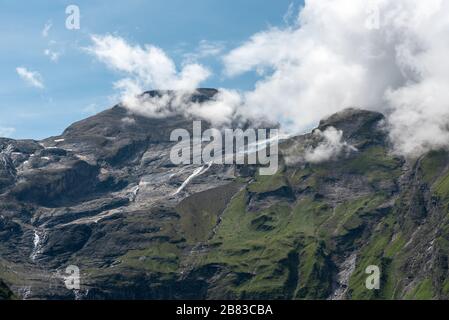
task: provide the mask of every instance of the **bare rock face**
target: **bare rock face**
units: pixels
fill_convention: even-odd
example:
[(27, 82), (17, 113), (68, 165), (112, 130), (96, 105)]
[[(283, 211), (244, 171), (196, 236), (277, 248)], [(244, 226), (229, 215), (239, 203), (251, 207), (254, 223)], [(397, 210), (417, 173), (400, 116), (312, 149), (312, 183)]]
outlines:
[[(60, 135), (40, 141), (0, 139), (0, 277), (6, 284), (0, 283), (0, 296), (9, 287), (17, 297), (28, 299), (161, 299), (258, 299), (440, 298), (449, 298), (448, 261), (449, 156), (445, 151), (433, 152), (413, 161), (400, 158), (390, 154), (383, 114), (368, 111), (349, 109), (323, 120), (317, 128), (322, 132), (331, 127), (342, 131), (342, 143), (352, 147), (331, 158), (312, 163), (304, 160), (304, 154), (322, 143), (322, 137), (314, 133), (287, 139), (280, 144), (280, 168), (274, 176), (259, 176), (255, 166), (213, 165), (173, 165), (169, 158), (171, 146), (170, 132), (178, 127), (191, 130), (192, 120), (179, 115), (158, 119), (132, 114), (122, 106), (118, 105), (97, 115), (73, 124)], [(69, 290), (64, 286), (65, 268), (70, 265), (78, 266), (81, 274), (81, 289)], [(382, 272), (380, 289), (372, 291), (365, 288), (366, 266), (377, 265)], [(218, 91), (211, 89), (201, 89), (191, 98), (200, 103), (212, 98)], [(155, 96), (164, 92), (151, 91), (144, 94)]]
[(374, 144), (384, 144), (388, 141), (387, 137), (388, 133), (385, 129), (385, 117), (380, 113), (371, 111), (349, 108), (333, 115), (321, 121), (318, 128), (323, 131), (330, 127), (337, 128), (342, 131), (344, 140), (360, 148)]

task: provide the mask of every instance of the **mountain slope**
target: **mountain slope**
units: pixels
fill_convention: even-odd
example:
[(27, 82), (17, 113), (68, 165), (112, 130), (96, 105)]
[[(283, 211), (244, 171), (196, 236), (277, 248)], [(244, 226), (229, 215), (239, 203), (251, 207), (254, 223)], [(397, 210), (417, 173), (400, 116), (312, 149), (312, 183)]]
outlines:
[(0, 280), (0, 300), (9, 300), (14, 298), (14, 296), (10, 289), (7, 286), (4, 282)]
[[(178, 298), (203, 299), (243, 298), (298, 299), (449, 298), (448, 255), (449, 155), (444, 151), (432, 152), (414, 160), (400, 158), (391, 154), (387, 134), (382, 128), (383, 116), (379, 113), (350, 109), (325, 119), (313, 133), (287, 139), (281, 143), (281, 165), (277, 175), (259, 176), (254, 166), (215, 165), (209, 166), (192, 165), (174, 166), (168, 158), (173, 143), (168, 140), (173, 128), (191, 129), (192, 120), (178, 116), (162, 119), (152, 119), (130, 114), (120, 105), (97, 115), (72, 125), (60, 136), (38, 141), (0, 140), (0, 276), (20, 298), (141, 299)], [(302, 162), (303, 154), (322, 143), (321, 133), (332, 127), (342, 131), (342, 138), (350, 148), (326, 161), (317, 163)], [(67, 265), (77, 265), (81, 272), (81, 290), (73, 292), (64, 288), (63, 277)], [(379, 266), (381, 273), (380, 290), (367, 290), (365, 269), (371, 265)], [(194, 99), (205, 101), (212, 98), (216, 91), (202, 90)]]

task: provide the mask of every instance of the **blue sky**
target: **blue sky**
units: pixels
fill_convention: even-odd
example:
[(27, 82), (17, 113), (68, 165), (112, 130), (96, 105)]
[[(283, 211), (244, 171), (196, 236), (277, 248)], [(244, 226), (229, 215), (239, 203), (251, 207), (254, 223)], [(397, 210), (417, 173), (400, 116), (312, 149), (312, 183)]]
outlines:
[[(0, 36), (2, 40), (0, 56), (0, 132), (15, 138), (28, 138), (39, 139), (59, 134), (70, 124), (111, 106), (119, 101), (114, 101), (116, 94), (112, 84), (122, 76), (108, 68), (82, 49), (91, 44), (90, 35), (95, 34), (103, 35), (110, 34), (121, 37), (130, 43), (139, 45), (150, 44), (160, 47), (180, 66), (187, 54), (196, 52), (201, 42), (219, 46), (226, 52), (240, 45), (252, 35), (271, 26), (282, 26), (286, 24), (284, 17), (291, 3), (298, 10), (301, 0), (240, 0), (235, 2), (220, 0), (157, 0), (145, 1), (139, 0), (117, 1), (68, 1), (42, 0), (24, 1), (0, 0)], [(219, 57), (206, 57), (198, 62), (213, 70), (213, 74), (202, 86), (247, 90), (253, 87), (257, 77), (254, 72), (231, 78), (223, 76), (223, 66)], [(81, 19), (81, 30), (68, 30), (65, 26), (66, 15), (65, 10), (70, 3), (80, 7)], [(29, 72), (38, 72), (44, 87), (39, 88), (28, 83), (18, 75), (17, 67), (25, 68)], [(46, 25), (51, 25), (46, 36), (42, 33)], [(56, 61), (50, 60), (52, 53), (57, 55)]]

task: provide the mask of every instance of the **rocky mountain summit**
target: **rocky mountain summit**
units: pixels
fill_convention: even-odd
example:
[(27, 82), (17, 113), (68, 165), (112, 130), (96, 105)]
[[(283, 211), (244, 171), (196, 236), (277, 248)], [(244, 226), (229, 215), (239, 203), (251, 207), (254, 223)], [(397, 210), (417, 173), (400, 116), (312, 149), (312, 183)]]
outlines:
[[(174, 165), (169, 158), (171, 148), (170, 133), (175, 128), (191, 129), (193, 121), (182, 116), (151, 118), (132, 114), (120, 104), (113, 108), (71, 125), (61, 135), (40, 141), (0, 139), (0, 293), (25, 299), (310, 299), (360, 299), (449, 298), (448, 258), (449, 254), (449, 155), (445, 150), (431, 152), (417, 159), (404, 159), (391, 153), (382, 113), (349, 109), (323, 120), (314, 132), (284, 140), (280, 146), (280, 167), (276, 175), (261, 176), (253, 165)], [(303, 161), (303, 154), (319, 146), (323, 138), (319, 133), (330, 128), (340, 131), (345, 145), (350, 147), (329, 159), (316, 162)], [(65, 270), (68, 265), (78, 266), (81, 274), (80, 290), (69, 290), (64, 286)], [(366, 268), (371, 265), (378, 266), (381, 272), (380, 290), (366, 289)], [(213, 98), (216, 90), (201, 88), (193, 98), (200, 102)]]

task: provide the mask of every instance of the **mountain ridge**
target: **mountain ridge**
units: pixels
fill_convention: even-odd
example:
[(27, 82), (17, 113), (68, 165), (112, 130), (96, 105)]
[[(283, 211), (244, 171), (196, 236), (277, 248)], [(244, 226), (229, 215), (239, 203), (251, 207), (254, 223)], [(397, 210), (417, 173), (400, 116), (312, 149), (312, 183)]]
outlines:
[[(169, 159), (169, 133), (172, 128), (191, 127), (191, 120), (177, 116), (164, 119), (153, 119), (130, 114), (119, 105), (70, 126), (61, 135), (39, 141), (0, 138), (0, 276), (19, 298), (34, 299), (359, 299), (449, 298), (448, 258), (449, 156), (445, 150), (431, 152), (413, 161), (392, 154), (381, 113), (349, 109), (324, 119), (312, 133), (281, 140), (280, 169), (274, 176), (259, 176), (254, 166), (214, 165), (204, 168), (198, 173), (199, 165), (174, 166)], [(324, 142), (316, 130), (324, 132), (331, 127), (342, 131), (342, 140), (355, 148), (318, 163), (295, 161)], [(67, 265), (77, 265), (81, 272), (81, 290), (75, 292), (64, 288), (63, 275)], [(379, 266), (381, 273), (380, 290), (368, 290), (365, 286), (366, 268), (371, 265)], [(209, 100), (217, 92), (208, 90), (205, 94)], [(131, 117), (135, 122), (122, 121)]]

